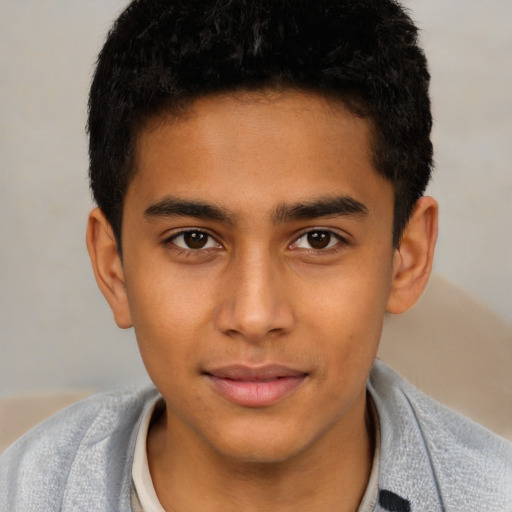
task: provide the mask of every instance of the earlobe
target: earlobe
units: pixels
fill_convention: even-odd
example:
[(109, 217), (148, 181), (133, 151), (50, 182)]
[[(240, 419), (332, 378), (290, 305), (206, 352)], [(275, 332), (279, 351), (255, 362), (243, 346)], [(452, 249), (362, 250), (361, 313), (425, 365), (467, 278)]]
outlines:
[(116, 241), (110, 224), (103, 213), (98, 207), (91, 211), (89, 217), (86, 238), (87, 247), (98, 286), (111, 307), (117, 325), (121, 328), (128, 328), (132, 326), (132, 321), (127, 297), (123, 267), (117, 248)]
[(404, 231), (400, 245), (395, 251), (393, 261), (393, 272), (390, 295), (387, 306), (387, 311), (397, 314), (404, 312), (413, 306), (421, 295), (427, 284), (431, 271), (435, 246), (437, 238), (438, 224), (438, 204), (432, 197), (422, 197), (417, 202), (410, 219)]

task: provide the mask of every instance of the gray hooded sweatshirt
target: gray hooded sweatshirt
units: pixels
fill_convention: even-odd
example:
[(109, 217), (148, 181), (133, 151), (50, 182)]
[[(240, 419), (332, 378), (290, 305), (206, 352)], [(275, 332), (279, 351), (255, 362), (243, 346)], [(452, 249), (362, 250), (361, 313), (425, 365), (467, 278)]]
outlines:
[[(376, 361), (368, 382), (368, 388), (377, 410), (381, 434), (378, 494), (374, 512), (512, 512), (512, 444), (437, 403), (413, 387), (380, 361)], [(0, 512), (130, 512), (132, 484), (131, 472), (137, 429), (144, 412), (153, 402), (158, 393), (153, 387), (144, 389), (99, 394), (70, 406), (26, 434), (0, 456)]]

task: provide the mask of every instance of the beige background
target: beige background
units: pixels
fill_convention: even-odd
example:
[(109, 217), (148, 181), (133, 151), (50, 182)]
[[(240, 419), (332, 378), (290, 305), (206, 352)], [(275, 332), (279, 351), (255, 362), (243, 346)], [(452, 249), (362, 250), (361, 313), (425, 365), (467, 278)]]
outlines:
[[(132, 332), (118, 331), (94, 283), (84, 245), (84, 233), (87, 214), (91, 206), (87, 181), (87, 152), (84, 132), (87, 93), (95, 58), (107, 29), (125, 2), (118, 0), (0, 0), (0, 229), (2, 244), (0, 255), (0, 396), (34, 388), (56, 388), (70, 386), (104, 388), (145, 379)], [(441, 227), (436, 270), (474, 295), (512, 326), (512, 58), (512, 3), (508, 0), (410, 0), (406, 2), (422, 30), (422, 39), (431, 63), (437, 169), (430, 191), (441, 203)]]

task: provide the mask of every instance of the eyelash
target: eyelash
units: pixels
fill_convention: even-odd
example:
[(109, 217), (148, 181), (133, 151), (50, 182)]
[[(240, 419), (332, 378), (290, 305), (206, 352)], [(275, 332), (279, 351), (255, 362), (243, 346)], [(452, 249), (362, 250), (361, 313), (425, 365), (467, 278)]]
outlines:
[[(167, 238), (163, 242), (165, 246), (171, 246), (173, 251), (189, 256), (198, 256), (206, 254), (212, 249), (216, 249), (222, 247), (220, 243), (217, 242), (216, 238), (207, 231), (197, 228), (195, 229), (189, 229), (178, 232)], [(208, 238), (206, 245), (214, 241), (217, 247), (196, 248), (188, 247), (181, 247), (176, 244), (176, 240), (187, 235), (188, 234), (195, 234), (207, 236)]]
[[(171, 246), (172, 250), (180, 254), (195, 256), (205, 255), (212, 249), (218, 249), (223, 247), (212, 234), (207, 231), (198, 228), (179, 231), (166, 239), (162, 242), (167, 247)], [(346, 238), (335, 232), (329, 229), (313, 228), (303, 232), (298, 236), (294, 240), (288, 247), (306, 251), (309, 253), (318, 255), (335, 253), (345, 246), (349, 243)], [(208, 237), (206, 245), (214, 241), (217, 247), (196, 248), (188, 247), (181, 247), (174, 242), (179, 238), (189, 234), (196, 234)], [(302, 239), (314, 234), (328, 235), (329, 239), (326, 247), (322, 248), (304, 248), (296, 247)], [(336, 243), (330, 245), (333, 238)]]
[[(337, 252), (349, 243), (347, 239), (334, 231), (330, 229), (322, 228), (311, 228), (301, 233), (289, 247), (298, 246), (300, 240), (314, 234), (328, 235), (329, 239), (326, 247), (320, 248), (316, 248), (312, 247), (308, 248), (296, 248), (306, 251), (310, 254), (321, 255), (332, 254)], [(330, 245), (333, 240), (334, 244)]]

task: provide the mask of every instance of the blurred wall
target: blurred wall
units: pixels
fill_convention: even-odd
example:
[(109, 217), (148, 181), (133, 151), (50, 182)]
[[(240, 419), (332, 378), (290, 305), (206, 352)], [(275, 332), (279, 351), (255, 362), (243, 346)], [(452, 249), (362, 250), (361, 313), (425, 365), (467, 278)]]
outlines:
[[(116, 329), (106, 304), (95, 285), (84, 242), (87, 214), (92, 205), (87, 184), (87, 154), (85, 133), (87, 93), (96, 56), (111, 22), (126, 2), (119, 0), (0, 0), (0, 229), (2, 244), (0, 256), (0, 395), (27, 389), (72, 386), (103, 388), (145, 379), (132, 332)], [(435, 269), (483, 301), (490, 309), (512, 324), (512, 100), (512, 2), (505, 0), (406, 0), (422, 31), (422, 38), (431, 67), (437, 169), (429, 192), (440, 200), (441, 230)]]

